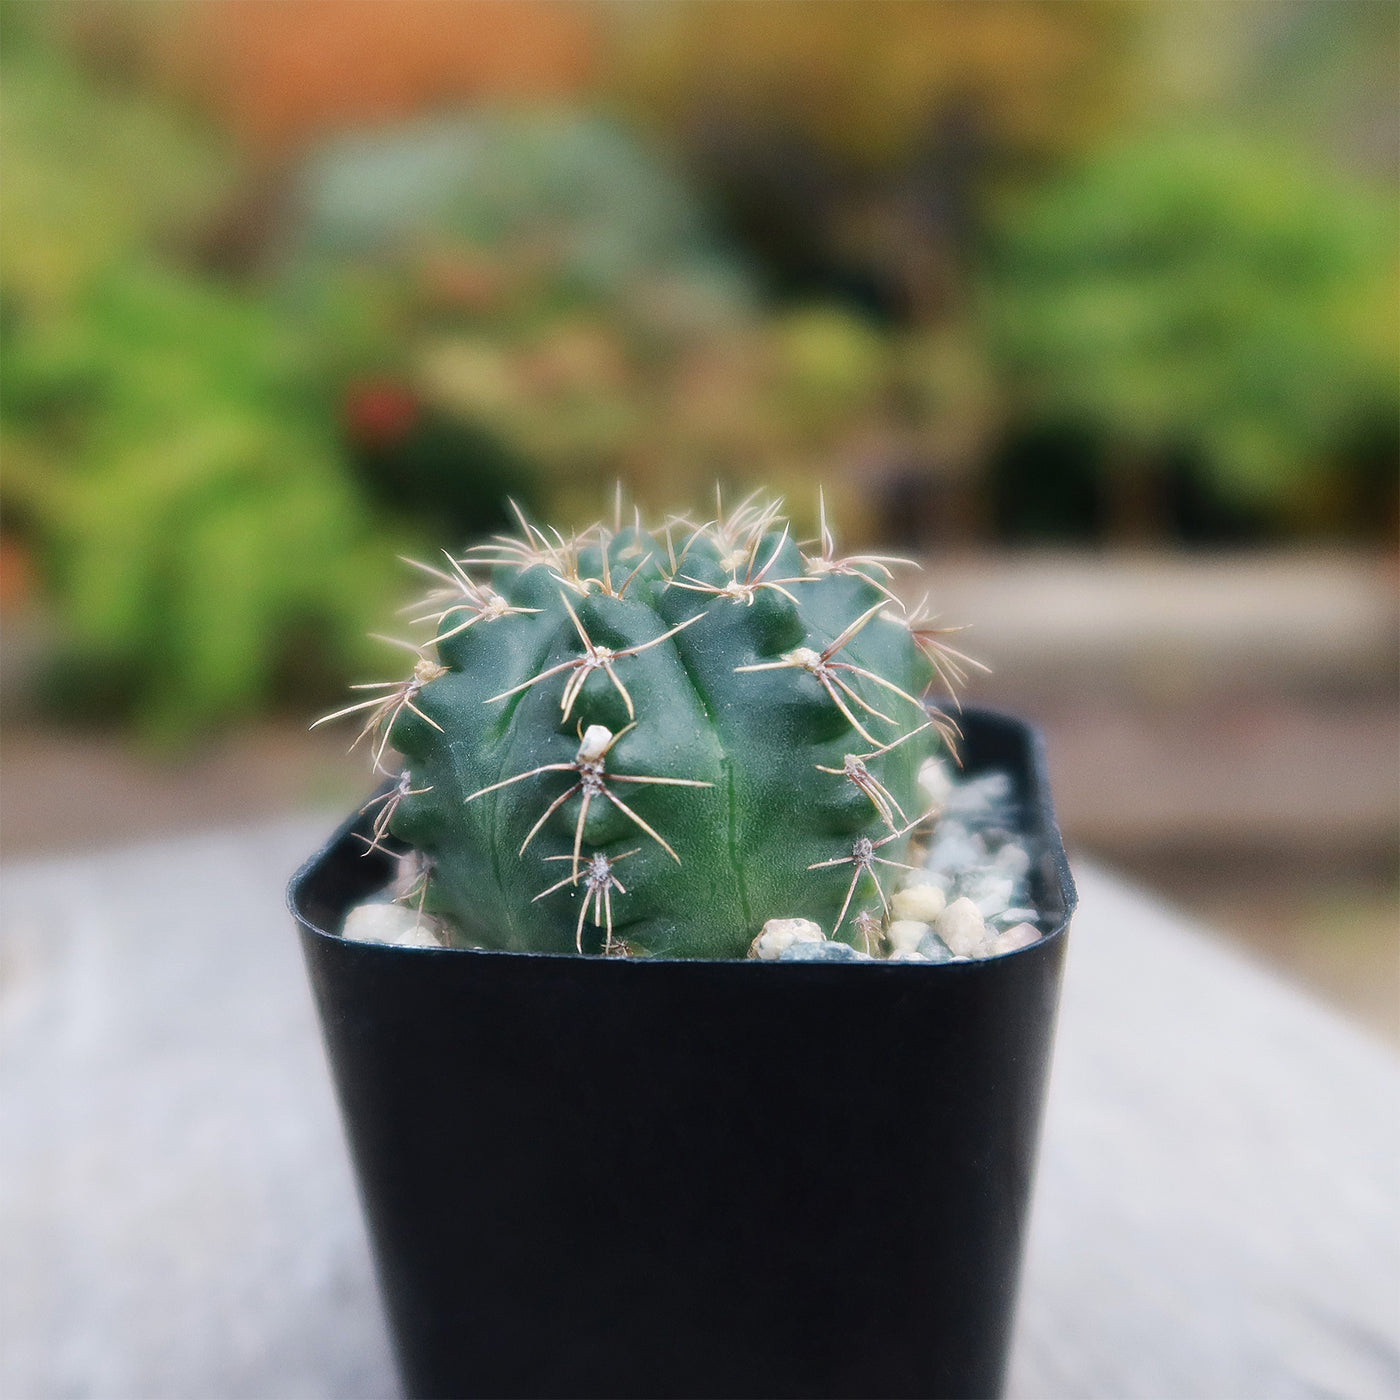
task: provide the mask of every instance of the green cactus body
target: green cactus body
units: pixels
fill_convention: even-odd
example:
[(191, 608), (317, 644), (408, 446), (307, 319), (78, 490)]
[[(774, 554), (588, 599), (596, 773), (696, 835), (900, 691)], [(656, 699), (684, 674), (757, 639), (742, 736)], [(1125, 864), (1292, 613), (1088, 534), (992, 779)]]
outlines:
[(766, 919), (805, 916), (855, 944), (857, 913), (883, 904), (875, 876), (886, 890), (921, 815), (918, 768), (942, 740), (919, 700), (939, 668), (929, 638), (885, 590), (883, 563), (834, 560), (824, 528), (822, 554), (805, 556), (769, 510), (747, 507), (719, 526), (648, 534), (639, 527), (553, 543), (528, 525), (524, 538), (470, 552), (436, 592), (436, 662), (420, 661), (413, 681), (366, 705), (406, 767), (375, 828), (405, 840), (423, 856), (423, 882), (414, 896), (449, 923), (451, 940), (465, 945), (543, 952), (601, 951), (684, 958), (742, 958)]

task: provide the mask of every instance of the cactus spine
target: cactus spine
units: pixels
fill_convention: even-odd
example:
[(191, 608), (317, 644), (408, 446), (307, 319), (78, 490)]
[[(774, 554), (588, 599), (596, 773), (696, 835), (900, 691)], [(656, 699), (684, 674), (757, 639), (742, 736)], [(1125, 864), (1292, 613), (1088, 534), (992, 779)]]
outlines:
[(923, 813), (916, 779), (921, 762), (949, 738), (947, 721), (927, 711), (922, 698), (935, 679), (958, 679), (960, 657), (919, 613), (907, 613), (886, 584), (894, 561), (877, 555), (839, 559), (823, 514), (821, 537), (804, 553), (773, 505), (751, 501), (698, 527), (676, 518), (660, 529), (596, 527), (569, 539), (520, 519), (521, 534), (472, 549), (440, 571), (421, 618), (437, 630), (406, 681), (375, 685), (371, 697), (325, 718), (361, 713), (378, 768), (391, 748), (403, 756), (397, 784), (376, 801), (373, 841), (397, 837), (418, 852), (414, 902), (444, 917), (453, 942), (502, 949), (689, 957), (743, 957), (765, 920), (791, 916), (811, 918), (853, 943), (877, 937), (890, 871), (900, 867)]

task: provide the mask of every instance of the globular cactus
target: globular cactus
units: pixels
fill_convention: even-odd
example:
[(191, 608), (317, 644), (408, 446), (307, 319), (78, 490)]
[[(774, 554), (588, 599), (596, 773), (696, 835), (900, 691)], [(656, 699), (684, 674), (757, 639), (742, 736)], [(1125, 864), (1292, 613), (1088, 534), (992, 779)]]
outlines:
[(363, 710), (379, 767), (392, 747), (404, 758), (397, 784), (377, 801), (373, 840), (396, 836), (416, 850), (420, 873), (411, 899), (442, 918), (452, 943), (500, 949), (718, 958), (742, 958), (767, 919), (806, 917), (854, 944), (869, 943), (922, 811), (919, 766), (948, 739), (949, 723), (923, 703), (931, 682), (957, 678), (959, 657), (919, 615), (907, 612), (886, 585), (894, 561), (873, 555), (838, 559), (823, 513), (821, 536), (804, 553), (773, 506), (750, 502), (701, 526), (674, 518), (662, 530), (596, 527), (569, 539), (521, 521), (522, 534), (474, 548), (439, 572), (424, 618), (437, 626), (407, 682), (386, 683), (339, 715)]

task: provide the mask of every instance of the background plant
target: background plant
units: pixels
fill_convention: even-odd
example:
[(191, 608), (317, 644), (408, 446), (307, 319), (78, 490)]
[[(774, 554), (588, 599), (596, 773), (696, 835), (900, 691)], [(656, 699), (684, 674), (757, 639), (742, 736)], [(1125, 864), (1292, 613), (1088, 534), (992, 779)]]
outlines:
[(0, 345), (5, 371), (0, 389), (5, 524), (34, 538), (60, 622), (51, 668), (50, 704), (96, 717), (129, 716), (146, 738), (166, 745), (265, 706), (294, 681), (349, 667), (366, 653), (365, 629), (383, 618), (385, 536), (365, 509), (339, 458), (329, 384), (319, 373), (316, 340), (267, 299), (202, 275), (192, 264), (192, 227), (231, 178), (226, 156), (199, 124), (112, 79), (105, 88), (84, 77), (44, 26), (44, 16), (9, 8), (0, 119), (6, 132), (0, 253)]
[(65, 655), (54, 675), (59, 699), (87, 714), (129, 712), (147, 737), (167, 744), (263, 706), (290, 682), (337, 671), (365, 654), (364, 631), (384, 616), (384, 543), (347, 478), (303, 370), (304, 347), (275, 313), (177, 274), (128, 266), (94, 278), (69, 317), (13, 330), (4, 395), (7, 434), (6, 495), (44, 539), (50, 584), (63, 609)]
[[(574, 525), (619, 476), (652, 512), (703, 494), (714, 479), (799, 495), (816, 472), (856, 542), (893, 539), (912, 550), (1025, 536), (1083, 542), (1132, 534), (1158, 542), (1390, 537), (1394, 517), (1395, 307), (1392, 7), (1349, 3), (1273, 8), (1129, 4), (860, 4), (462, 7), (400, 0), (391, 24), (371, 6), (318, 6), (161, 3), (2, 4), (0, 311), (3, 548), (38, 563), (46, 635), (67, 639), (51, 673), (70, 702), (171, 738), (275, 705), (299, 674), (347, 675), (387, 594), (379, 561), (398, 549), (451, 548), (501, 522), (507, 494)], [(346, 82), (309, 76), (313, 58), (333, 50)]]
[(1400, 338), (1393, 309), (1400, 297), (1394, 207), (1351, 178), (1321, 174), (1291, 148), (1186, 130), (1141, 137), (1098, 153), (1053, 187), (1007, 205), (987, 284), (987, 312), (1000, 359), (1026, 413), (1094, 426), (1108, 436), (1110, 475), (1134, 483), (1171, 452), (1193, 452), (1221, 496), (1239, 505), (1301, 519), (1325, 504), (1350, 438), (1367, 424), (1393, 424), (1400, 410), (1395, 374)]

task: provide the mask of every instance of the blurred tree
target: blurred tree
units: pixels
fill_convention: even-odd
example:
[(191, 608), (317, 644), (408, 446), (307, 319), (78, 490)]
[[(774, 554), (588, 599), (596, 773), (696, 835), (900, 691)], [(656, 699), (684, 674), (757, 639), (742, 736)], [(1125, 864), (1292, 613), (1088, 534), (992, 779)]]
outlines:
[(131, 90), (118, 70), (93, 78), (62, 46), (68, 11), (24, 4), (6, 8), (0, 63), (0, 121), (6, 140), (0, 187), (6, 216), (0, 230), (0, 436), (3, 440), (5, 518), (25, 528), (58, 609), (64, 648), (55, 695), (104, 719), (132, 714), (149, 739), (172, 743), (266, 702), (289, 671), (299, 671), (297, 648), (317, 649), (327, 684), (366, 654), (363, 633), (393, 586), (383, 575), (390, 556), (337, 456), (333, 413), (314, 347), (283, 312), (250, 293), (212, 284), (177, 265), (189, 231), (228, 175), (220, 147), (174, 109)]
[(806, 298), (840, 296), (880, 315), (928, 320), (957, 312), (967, 252), (977, 237), (983, 186), (991, 175), (1081, 146), (1133, 100), (1117, 66), (1137, 17), (1123, 0), (801, 0), (779, 5), (757, 0), (699, 0), (693, 3), (622, 7), (616, 84), (624, 106), (679, 138), (698, 173), (723, 204), (732, 229), (760, 256), (775, 292)]
[(868, 415), (887, 384), (890, 372), (888, 340), (853, 313), (834, 305), (810, 305), (781, 313), (774, 323), (775, 372), (772, 391), (784, 418), (799, 442), (821, 443)]
[(396, 387), (415, 408), (411, 426), (392, 445), (356, 443), (356, 461), (378, 496), (424, 516), (444, 514), (445, 469), (471, 490), (547, 495), (555, 518), (570, 518), (574, 501), (593, 509), (619, 475), (631, 476), (644, 456), (637, 447), (656, 426), (658, 386), (684, 345), (748, 325), (754, 302), (744, 270), (714, 238), (693, 195), (662, 158), (613, 121), (586, 112), (486, 110), (334, 138), (306, 153), (292, 187), (296, 220), (288, 224), (273, 259), (286, 298), (313, 314), (345, 378)]
[(275, 160), (335, 131), (369, 128), (482, 101), (555, 102), (580, 94), (595, 78), (600, 61), (602, 18), (598, 5), (537, 0), (279, 0), (203, 0), (187, 8), (164, 47), (168, 63), (260, 160)]
[(0, 8), (0, 113), (5, 149), (0, 174), (5, 216), (0, 222), (0, 276), (6, 297), (23, 305), (29, 318), (56, 312), (82, 291), (93, 272), (158, 242), (168, 247), (186, 238), (229, 187), (234, 174), (231, 153), (212, 131), (168, 103), (156, 102), (133, 86), (128, 73), (112, 68), (100, 75), (91, 75), (73, 61), (63, 44), (80, 10), (8, 0)]
[(1233, 128), (1320, 151), (1350, 169), (1393, 179), (1400, 175), (1400, 123), (1396, 119), (1396, 73), (1400, 63), (1400, 8), (1388, 0), (1272, 0), (1267, 4), (1202, 5), (1195, 0), (1156, 0), (1142, 8), (1130, 79), (1143, 96), (1143, 109), (1161, 115), (1209, 117)]
[(510, 442), (476, 422), (425, 401), (409, 383), (389, 377), (352, 381), (345, 393), (343, 415), (350, 458), (367, 497), (379, 509), (413, 518), (423, 537), (446, 548), (514, 526), (508, 500), (533, 509), (532, 466)]
[(1120, 538), (1154, 532), (1153, 469), (1173, 452), (1194, 452), (1225, 500), (1304, 520), (1326, 508), (1328, 478), (1347, 439), (1367, 420), (1396, 418), (1400, 327), (1395, 204), (1353, 180), (1323, 171), (1298, 153), (1210, 127), (1145, 136), (1105, 149), (1062, 179), (1004, 205), (986, 279), (985, 304), (1000, 362), (1026, 416), (1083, 424), (1108, 436), (1113, 517)]
[[(488, 109), (334, 137), (312, 149), (299, 166), (295, 190), (296, 220), (289, 228), (284, 257), (294, 276), (353, 259), (408, 270), (448, 313), (475, 310), (470, 294), (488, 299), (508, 291), (519, 313), (523, 294), (533, 293), (554, 306), (610, 300), (623, 312), (626, 300), (651, 284), (683, 282), (724, 309), (747, 306), (750, 294), (742, 270), (717, 240), (691, 190), (662, 157), (613, 120), (578, 111)], [(465, 289), (467, 305), (450, 305)]]
[(6, 338), (4, 394), (0, 401), (6, 452), (5, 494), (34, 523), (54, 597), (61, 606), (64, 644), (54, 676), (56, 700), (89, 715), (132, 714), (146, 737), (161, 744), (180, 741), (233, 716), (253, 712), (276, 694), (282, 668), (307, 673), (286, 650), (292, 643), (313, 648), (330, 675), (367, 655), (362, 635), (395, 587), (386, 549), (344, 473), (315, 384), (306, 382), (306, 347), (277, 316), (255, 302), (202, 286), (181, 273), (127, 265), (97, 279), (69, 319), (38, 329), (21, 324)]
[(619, 33), (619, 85), (623, 94), (680, 130), (707, 111), (727, 109), (746, 126), (800, 131), (854, 172), (899, 169), (921, 151), (929, 122), (949, 106), (972, 103), (982, 111), (989, 135), (1012, 150), (1054, 154), (1098, 131), (1124, 100), (1108, 60), (1121, 50), (1133, 18), (1129, 6), (1058, 0), (802, 0), (778, 6), (759, 0), (691, 0), (676, 4), (626, 7)]

